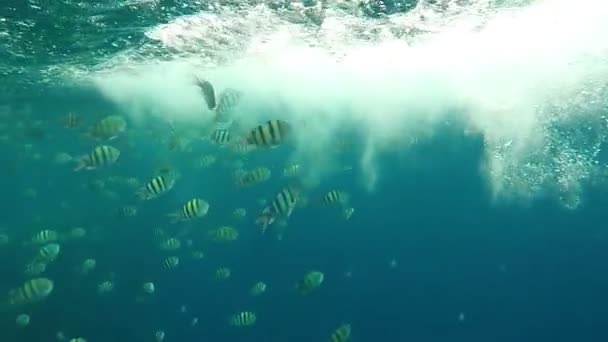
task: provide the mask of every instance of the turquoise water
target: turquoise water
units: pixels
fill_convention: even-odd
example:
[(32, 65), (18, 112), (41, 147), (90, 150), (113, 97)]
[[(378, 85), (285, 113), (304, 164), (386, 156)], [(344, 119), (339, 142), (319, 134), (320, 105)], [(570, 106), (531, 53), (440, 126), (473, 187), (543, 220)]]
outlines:
[[(0, 155), (3, 214), (0, 223), (0, 294), (1, 341), (71, 340), (80, 336), (88, 341), (158, 341), (154, 334), (164, 331), (164, 341), (327, 341), (340, 324), (351, 324), (350, 341), (605, 341), (608, 312), (608, 244), (606, 228), (606, 97), (608, 4), (585, 0), (577, 7), (562, 0), (548, 1), (435, 1), (370, 3), (352, 7), (329, 1), (318, 7), (281, 4), (224, 4), (218, 7), (205, 2), (6, 2), (0, 6), (0, 88)], [(231, 113), (231, 143), (221, 147), (210, 141), (215, 113), (207, 109), (194, 76), (211, 81), (217, 96), (229, 87), (245, 94)], [(274, 118), (288, 121), (292, 130), (281, 146), (238, 153), (236, 149), (254, 127)], [(264, 235), (255, 221), (285, 186), (296, 186), (300, 197), (286, 223), (274, 223)], [(45, 228), (59, 233), (60, 254), (38, 275), (26, 274), (26, 265), (39, 258), (41, 245), (32, 245), (32, 237)], [(54, 281), (52, 292), (40, 301), (14, 306), (9, 291), (38, 276)], [(121, 150), (117, 163), (92, 170), (73, 171), (78, 159), (103, 143)], [(174, 187), (156, 199), (140, 200), (135, 194), (164, 166), (179, 174)], [(114, 139), (95, 139), (85, 134), (111, 113), (122, 116), (128, 127)], [(173, 224), (167, 215), (197, 196), (211, 205), (203, 218)], [(239, 169), (249, 170), (262, 166), (271, 170), (270, 180), (248, 187), (239, 187), (234, 181)], [(312, 269), (324, 272), (322, 286), (305, 296), (295, 286)], [(209, 232), (221, 226), (232, 226), (240, 232), (236, 241), (219, 243), (209, 238)], [(228, 324), (232, 314), (250, 310), (258, 318), (251, 327), (237, 327)], [(322, 198), (331, 190), (345, 191), (351, 199), (343, 206), (325, 206)], [(171, 237), (181, 240), (180, 249), (164, 251), (159, 244)], [(250, 295), (251, 286), (263, 280), (268, 289), (259, 296)], [(284, 177), (284, 168), (297, 162), (301, 168), (296, 177)], [(230, 278), (217, 281), (214, 274), (219, 267), (231, 268)], [(179, 266), (169, 270), (162, 264), (168, 256), (179, 256)], [(83, 260), (96, 259), (96, 267), (84, 275)], [(133, 217), (116, 215), (124, 207), (137, 208)], [(64, 125), (69, 112), (79, 119), (74, 128)], [(19, 313), (31, 316), (28, 326), (15, 322)], [(99, 294), (98, 286), (108, 280), (114, 290)], [(143, 293), (142, 285), (153, 281), (154, 294)], [(215, 156), (215, 164), (200, 166), (204, 156)], [(236, 207), (247, 210), (244, 219), (233, 216)], [(84, 228), (86, 236), (73, 237), (75, 227)], [(341, 209), (355, 209), (347, 220)]]

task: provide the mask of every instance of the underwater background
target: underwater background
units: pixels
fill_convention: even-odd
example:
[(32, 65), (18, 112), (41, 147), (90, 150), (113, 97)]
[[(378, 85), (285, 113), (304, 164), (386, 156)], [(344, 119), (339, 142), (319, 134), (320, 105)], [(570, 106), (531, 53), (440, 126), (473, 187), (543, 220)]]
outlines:
[[(0, 155), (2, 210), (0, 225), (0, 341), (381, 341), (605, 341), (608, 337), (608, 217), (606, 140), (608, 136), (608, 3), (586, 0), (492, 1), (488, 0), (350, 1), (30, 1), (4, 1), (0, 6)], [(194, 198), (204, 208), (185, 209)], [(163, 190), (151, 183), (164, 181)]]

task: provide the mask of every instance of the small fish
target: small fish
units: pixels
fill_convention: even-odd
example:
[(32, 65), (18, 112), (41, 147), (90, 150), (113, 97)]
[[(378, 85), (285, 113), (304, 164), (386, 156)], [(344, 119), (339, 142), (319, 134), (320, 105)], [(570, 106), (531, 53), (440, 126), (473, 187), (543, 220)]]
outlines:
[(355, 210), (354, 208), (350, 207), (348, 208), (344, 208), (342, 211), (342, 216), (345, 220), (349, 220), (352, 216)]
[(65, 128), (75, 128), (79, 126), (80, 124), (80, 116), (72, 112), (69, 112), (63, 119), (63, 124)]
[(86, 342), (88, 341), (84, 338), (80, 337), (75, 337), (77, 338), (73, 338), (68, 341), (70, 342)]
[(80, 267), (80, 271), (81, 273), (86, 275), (87, 274), (94, 270), (96, 267), (96, 260), (94, 259), (85, 259)]
[(171, 257), (167, 257), (163, 262), (163, 267), (168, 270), (176, 268), (179, 264), (179, 258), (176, 256), (169, 256)]
[(267, 147), (271, 148), (276, 147), (282, 144), (291, 131), (291, 127), (288, 122), (281, 120), (270, 120), (260, 125), (251, 130), (245, 140), (248, 144), (257, 146), (258, 147)]
[(87, 235), (87, 231), (83, 228), (81, 227), (77, 227), (72, 229), (67, 233), (66, 238), (71, 239), (79, 239), (83, 238)]
[(247, 212), (245, 208), (236, 208), (233, 212), (233, 217), (236, 219), (240, 220), (244, 218), (246, 216)]
[(230, 88), (228, 88), (220, 93), (218, 102), (217, 107), (215, 110), (215, 122), (225, 122), (230, 121), (229, 115), (232, 110), (238, 105), (243, 95), (243, 92)]
[(242, 155), (246, 154), (256, 149), (256, 145), (252, 145), (246, 142), (248, 141), (244, 140), (239, 140), (241, 141), (237, 141), (231, 145), (231, 149), (234, 153)]
[(105, 294), (113, 291), (115, 286), (114, 282), (107, 280), (98, 284), (97, 289), (97, 293), (100, 294)]
[(258, 296), (265, 292), (267, 288), (267, 284), (263, 282), (258, 282), (254, 284), (250, 291), (250, 294), (253, 296)]
[(171, 173), (165, 175), (159, 175), (151, 179), (146, 183), (144, 187), (138, 190), (136, 194), (140, 199), (144, 200), (148, 200), (156, 198), (171, 190), (174, 186), (176, 181), (176, 175)]
[(235, 174), (236, 182), (237, 186), (251, 186), (259, 184), (268, 180), (271, 176), (271, 170), (265, 167), (258, 167), (250, 171), (246, 171), (242, 170)]
[(190, 200), (183, 205), (181, 209), (174, 213), (168, 215), (172, 218), (174, 223), (180, 221), (185, 221), (206, 216), (208, 212), (210, 205), (204, 200), (199, 198), (195, 198)]
[(89, 136), (98, 139), (105, 139), (112, 140), (116, 138), (121, 134), (125, 132), (127, 128), (127, 123), (125, 119), (121, 116), (117, 115), (111, 115), (104, 118), (97, 123), (92, 127), (88, 133)]
[(349, 195), (345, 192), (337, 190), (331, 190), (323, 196), (323, 203), (327, 205), (340, 204), (345, 204), (349, 202)]
[(264, 233), (269, 225), (271, 225), (279, 218), (284, 218), (286, 219), (290, 217), (292, 212), (296, 205), (298, 198), (298, 193), (294, 188), (286, 187), (280, 191), (270, 205), (265, 208), (257, 219), (255, 224), (262, 226), (262, 233)]
[(214, 273), (214, 278), (217, 280), (224, 280), (230, 277), (231, 275), (231, 271), (229, 268), (225, 267), (219, 267)]
[(351, 331), (351, 325), (349, 324), (342, 324), (344, 325), (340, 325), (331, 335), (330, 338), (330, 342), (345, 342), (349, 340), (350, 339)]
[(209, 231), (208, 236), (215, 242), (228, 242), (233, 241), (237, 239), (239, 235), (238, 231), (234, 228), (229, 226), (223, 226), (213, 230)]
[(253, 312), (245, 311), (233, 315), (229, 317), (229, 323), (230, 325), (240, 327), (251, 326), (255, 324), (257, 319), (256, 315)]
[(155, 284), (151, 282), (147, 282), (143, 284), (142, 287), (143, 292), (147, 294), (153, 294), (155, 291)]
[(94, 148), (89, 154), (84, 156), (79, 159), (75, 168), (74, 171), (79, 171), (82, 169), (91, 170), (96, 169), (100, 167), (110, 165), (115, 163), (119, 158), (121, 153), (118, 149), (111, 146), (106, 145), (102, 145)]
[(31, 320), (29, 315), (25, 314), (21, 314), (17, 316), (16, 321), (17, 325), (18, 325), (21, 327), (26, 327), (28, 324), (29, 326), (30, 320)]
[(305, 295), (315, 290), (320, 287), (324, 280), (324, 273), (317, 271), (311, 271), (306, 273), (302, 280), (296, 285), (296, 289), (300, 294)]
[(55, 243), (52, 243), (45, 245), (39, 249), (38, 258), (37, 256), (37, 261), (48, 263), (49, 263), (55, 260), (59, 254), (61, 250), (61, 246), (59, 244)]
[(200, 260), (204, 258), (204, 253), (201, 251), (193, 251), (191, 255), (193, 259)]
[(133, 206), (123, 206), (125, 207), (121, 207), (116, 210), (115, 215), (116, 217), (121, 218), (133, 217), (137, 215), (137, 207)]
[(198, 165), (197, 166), (201, 168), (206, 168), (210, 166), (216, 162), (216, 157), (212, 155), (205, 155), (198, 161)]
[(38, 302), (48, 297), (52, 292), (54, 288), (54, 284), (53, 281), (47, 278), (35, 278), (27, 281), (21, 286), (15, 289), (9, 290), (8, 301), (9, 306), (15, 307)]
[(213, 111), (216, 107), (216, 100), (215, 91), (213, 86), (209, 81), (202, 79), (196, 78), (196, 84), (201, 90), (203, 94), (204, 99), (208, 109)]
[(160, 249), (166, 251), (173, 251), (178, 249), (181, 247), (181, 243), (179, 239), (175, 238), (170, 238), (165, 240), (160, 243)]
[(73, 161), (73, 157), (68, 154), (64, 152), (61, 152), (56, 154), (53, 160), (55, 164), (61, 165), (66, 164), (72, 161)]
[(293, 164), (286, 166), (283, 171), (283, 175), (290, 178), (295, 177), (299, 174), (300, 169), (300, 165), (298, 164)]
[(42, 245), (53, 242), (57, 240), (58, 240), (59, 235), (56, 231), (48, 229), (43, 229), (35, 234), (30, 241), (34, 244)]
[(212, 133), (211, 137), (211, 141), (218, 145), (224, 145), (230, 142), (231, 137), (230, 136), (230, 132), (226, 129), (215, 129)]

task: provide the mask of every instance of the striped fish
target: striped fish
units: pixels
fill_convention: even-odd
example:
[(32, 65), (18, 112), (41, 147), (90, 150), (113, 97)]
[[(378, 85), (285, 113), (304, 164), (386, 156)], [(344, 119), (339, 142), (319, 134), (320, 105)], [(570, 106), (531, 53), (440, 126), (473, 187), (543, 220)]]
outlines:
[(209, 208), (209, 204), (204, 199), (194, 198), (185, 203), (180, 210), (174, 213), (168, 215), (173, 218), (173, 222), (182, 221), (198, 218), (205, 216), (208, 212)]
[(211, 138), (212, 142), (213, 142), (219, 145), (223, 145), (229, 143), (230, 141), (230, 132), (226, 129), (215, 129), (212, 133)]
[(236, 182), (238, 186), (251, 186), (259, 184), (268, 180), (271, 176), (271, 170), (265, 167), (259, 167), (249, 171), (243, 171), (235, 176), (236, 178)]
[(223, 226), (208, 232), (208, 236), (215, 242), (226, 242), (233, 241), (238, 239), (239, 233), (236, 229), (230, 226)]
[(32, 238), (31, 241), (32, 244), (36, 244), (40, 245), (45, 244), (56, 241), (57, 240), (59, 236), (57, 232), (53, 230), (47, 229), (43, 229), (35, 234)]
[(168, 270), (171, 269), (176, 268), (179, 264), (179, 258), (176, 256), (169, 256), (171, 257), (167, 257), (163, 262), (163, 267)]
[(161, 242), (159, 246), (161, 250), (167, 251), (171, 251), (179, 249), (181, 246), (181, 242), (179, 239), (175, 238), (170, 238)]
[(227, 88), (220, 94), (216, 110), (215, 121), (218, 122), (222, 122), (229, 121), (229, 115), (232, 110), (238, 105), (243, 95), (243, 93), (237, 90), (231, 88)]
[(141, 199), (146, 200), (156, 198), (172, 189), (175, 183), (176, 179), (175, 175), (160, 175), (153, 178), (141, 189), (137, 192), (137, 196)]
[(56, 243), (51, 243), (44, 246), (39, 249), (38, 258), (35, 260), (48, 263), (54, 261), (60, 253), (61, 249), (60, 245)]
[(131, 206), (125, 206), (118, 208), (115, 212), (115, 216), (118, 218), (122, 218), (133, 217), (137, 215), (137, 207)]
[(270, 120), (251, 130), (245, 140), (248, 144), (260, 147), (276, 147), (283, 143), (286, 137), (291, 132), (291, 128), (288, 122), (281, 120)]
[(21, 287), (11, 290), (9, 293), (8, 305), (13, 306), (19, 306), (34, 303), (40, 301), (48, 296), (53, 291), (54, 285), (52, 280), (45, 278), (36, 278), (26, 281)]
[(341, 204), (345, 204), (348, 203), (349, 199), (349, 195), (345, 192), (337, 190), (332, 190), (330, 191), (324, 195), (323, 199), (323, 203), (327, 205)]
[(113, 164), (117, 161), (120, 156), (120, 150), (111, 146), (105, 145), (101, 145), (94, 148), (89, 154), (82, 157), (78, 160), (77, 165), (73, 171), (79, 171), (82, 169), (91, 170), (96, 169), (100, 167), (109, 165)]
[(298, 197), (298, 193), (294, 188), (286, 187), (281, 190), (275, 197), (271, 204), (265, 208), (257, 219), (255, 224), (262, 226), (262, 233), (264, 233), (269, 225), (275, 223), (278, 218), (282, 218), (287, 219), (291, 216), (292, 212), (296, 205)]
[(118, 115), (111, 115), (104, 118), (91, 127), (87, 135), (93, 138), (100, 139), (107, 139), (111, 140), (117, 138), (121, 134), (125, 132), (127, 128), (127, 124), (126, 120), (122, 117)]
[(70, 112), (63, 119), (63, 123), (65, 128), (74, 128), (79, 126), (80, 124), (80, 118), (77, 114)]
[(245, 311), (232, 315), (229, 319), (229, 321), (230, 325), (239, 327), (250, 326), (256, 323), (256, 315), (252, 312)]

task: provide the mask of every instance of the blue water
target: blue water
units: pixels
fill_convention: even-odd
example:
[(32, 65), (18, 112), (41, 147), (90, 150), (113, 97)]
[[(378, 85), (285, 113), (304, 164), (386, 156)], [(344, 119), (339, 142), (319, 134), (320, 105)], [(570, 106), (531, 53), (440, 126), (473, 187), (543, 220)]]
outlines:
[[(10, 341), (50, 340), (58, 329), (94, 341), (149, 341), (154, 330), (163, 327), (169, 340), (206, 340), (299, 341), (322, 340), (341, 322), (352, 322), (355, 341), (373, 341), (379, 339), (427, 341), (453, 340), (458, 341), (602, 341), (607, 314), (606, 238), (604, 227), (606, 201), (596, 188), (585, 191), (585, 205), (574, 211), (564, 209), (555, 199), (547, 198), (530, 203), (492, 204), (490, 190), (478, 171), (483, 148), (478, 137), (463, 137), (449, 129), (428, 142), (402, 153), (382, 155), (380, 167), (382, 178), (373, 194), (358, 189), (354, 176), (325, 179), (319, 189), (338, 187), (351, 190), (357, 214), (347, 223), (318, 205), (295, 211), (283, 242), (261, 237), (250, 222), (240, 225), (242, 237), (230, 246), (207, 246), (203, 262), (189, 262), (169, 273), (158, 266), (161, 257), (150, 236), (151, 229), (164, 221), (157, 211), (178, 206), (184, 199), (202, 191), (212, 205), (212, 212), (203, 226), (217, 226), (239, 203), (255, 214), (255, 192), (275, 191), (282, 183), (275, 180), (245, 194), (231, 193), (230, 180), (209, 170), (187, 173), (171, 193), (155, 202), (145, 203), (137, 217), (118, 221), (110, 215), (113, 208), (94, 193), (74, 191), (81, 184), (97, 176), (121, 174), (140, 175), (143, 164), (152, 163), (155, 156), (131, 161), (127, 148), (116, 168), (74, 175), (69, 169), (39, 162), (21, 161), (6, 152), (7, 160), (18, 164), (5, 178), (3, 227), (25, 240), (36, 230), (30, 221), (32, 213), (43, 216), (46, 223), (59, 229), (75, 226), (100, 227), (99, 237), (66, 247), (58, 262), (50, 267), (47, 276), (56, 281), (56, 290), (48, 300), (30, 311), (34, 321), (29, 328), (16, 329), (11, 314), (3, 314), (3, 333)], [(4, 288), (22, 277), (23, 247), (18, 244), (0, 250)], [(294, 282), (309, 268), (323, 269), (327, 281), (319, 292), (303, 298), (293, 293)], [(255, 310), (260, 318), (255, 328), (237, 331), (224, 323), (230, 313), (245, 309)], [(71, 144), (69, 134), (34, 141), (43, 154)], [(154, 278), (159, 292), (147, 303), (135, 303), (134, 298), (142, 282)], [(95, 293), (96, 283), (109, 272), (116, 273), (117, 291), (102, 298)], [(74, 277), (73, 268), (84, 258), (94, 256), (99, 266), (92, 277)], [(223, 285), (210, 279), (215, 267), (231, 265), (234, 277)], [(255, 279), (263, 279), (270, 285), (267, 295), (252, 299), (246, 292)], [(20, 197), (23, 187), (38, 188), (40, 196), (34, 200)], [(56, 199), (72, 201), (73, 209), (58, 212)], [(286, 152), (278, 149), (271, 159), (281, 160)], [(199, 326), (190, 327), (190, 317), (199, 317)], [(399, 261), (396, 268), (387, 266), (391, 257)], [(64, 132), (49, 125), (48, 134)], [(187, 313), (178, 313), (181, 304), (187, 305)], [(352, 279), (343, 275), (352, 269)]]
[[(458, 122), (435, 129), (433, 137), (408, 147), (378, 152), (374, 161), (380, 178), (371, 193), (359, 181), (367, 176), (356, 164), (365, 147), (361, 131), (345, 132), (350, 148), (331, 157), (339, 165), (354, 166), (352, 170), (330, 174), (306, 194), (311, 204), (294, 210), (283, 240), (261, 234), (253, 222), (263, 207), (256, 203), (259, 197), (270, 199), (288, 182), (280, 175), (294, 147), (289, 145), (244, 156), (246, 168), (266, 165), (274, 172), (270, 181), (246, 190), (236, 190), (225, 162), (240, 159), (202, 141), (193, 142), (190, 152), (168, 152), (165, 143), (143, 133), (150, 127), (161, 135), (169, 134), (169, 126), (154, 119), (144, 123), (126, 115), (129, 125), (128, 133), (109, 143), (122, 151), (118, 164), (93, 171), (73, 173), (73, 164), (61, 165), (52, 162), (56, 152), (82, 156), (100, 143), (82, 136), (83, 131), (106, 114), (127, 112), (94, 88), (35, 82), (41, 69), (60, 60), (14, 58), (3, 64), (7, 91), (0, 98), (10, 114), (2, 117), (0, 153), (2, 213), (0, 226), (11, 242), (0, 247), (0, 293), (6, 293), (28, 279), (22, 272), (36, 250), (23, 244), (44, 227), (66, 232), (77, 226), (88, 229), (85, 239), (63, 243), (60, 256), (43, 275), (56, 282), (53, 293), (43, 302), (17, 309), (3, 306), (0, 315), (0, 341), (52, 341), (59, 330), (69, 339), (80, 335), (90, 341), (154, 341), (154, 331), (165, 330), (165, 341), (325, 341), (342, 322), (352, 324), (352, 341), (572, 341), (599, 342), (608, 340), (608, 243), (605, 187), (592, 182), (583, 184), (580, 207), (567, 209), (552, 190), (532, 199), (497, 200), (482, 168), (486, 157), (482, 135), (464, 134), (465, 125)], [(182, 174), (174, 189), (159, 199), (138, 203), (127, 186), (105, 184), (118, 195), (116, 199), (105, 197), (91, 182), (110, 177), (134, 177), (144, 182), (161, 161), (167, 161)], [(151, 231), (162, 226), (171, 235), (185, 234), (195, 245), (175, 253), (183, 257), (178, 269), (167, 271), (160, 265), (168, 253), (160, 251)], [(199, 195), (212, 205), (208, 216), (196, 222), (171, 225), (165, 215), (179, 208), (187, 200)], [(144, 27), (195, 11), (195, 5), (168, 4), (166, 12), (156, 6), (128, 22)], [(356, 212), (348, 222), (321, 204), (321, 198), (329, 189), (347, 189)], [(308, 296), (299, 296), (293, 287), (308, 270), (320, 270), (326, 275), (322, 287)], [(28, 32), (9, 20), (0, 22), (11, 27), (10, 55), (22, 54), (13, 47), (22, 40), (45, 56), (45, 45), (27, 37)], [(207, 230), (230, 224), (239, 229), (239, 239), (229, 244), (213, 244), (205, 239)], [(238, 329), (227, 324), (228, 316), (239, 311), (254, 311), (259, 319), (253, 327)], [(83, 114), (81, 128), (73, 130), (63, 128), (60, 119), (69, 111)], [(193, 168), (193, 162), (209, 152), (217, 156), (219, 162), (207, 169)], [(136, 302), (142, 283), (153, 280), (158, 291), (143, 302)], [(97, 268), (85, 277), (75, 271), (85, 258), (96, 258)], [(124, 205), (138, 205), (137, 217), (115, 218), (115, 210)], [(97, 283), (112, 278), (117, 286), (111, 294), (97, 295)], [(249, 289), (259, 279), (268, 283), (268, 292), (258, 297), (249, 296)], [(221, 283), (213, 279), (213, 272), (224, 265), (233, 269), (231, 278)], [(65, 49), (61, 56), (93, 62), (89, 55)], [(15, 317), (24, 311), (33, 319), (28, 327), (17, 327)], [(11, 18), (25, 9), (11, 5), (2, 8), (3, 18)], [(247, 218), (239, 223), (231, 217), (236, 207), (247, 208)], [(202, 250), (206, 257), (199, 261), (186, 257), (192, 250)], [(108, 30), (99, 34), (110, 41), (125, 38)], [(387, 2), (388, 12), (407, 9), (396, 2)], [(139, 45), (141, 36), (136, 35), (128, 44)], [(36, 196), (25, 195), (29, 188), (36, 190)], [(199, 320), (196, 326), (189, 324), (194, 316)], [(119, 23), (119, 10), (113, 18)]]

